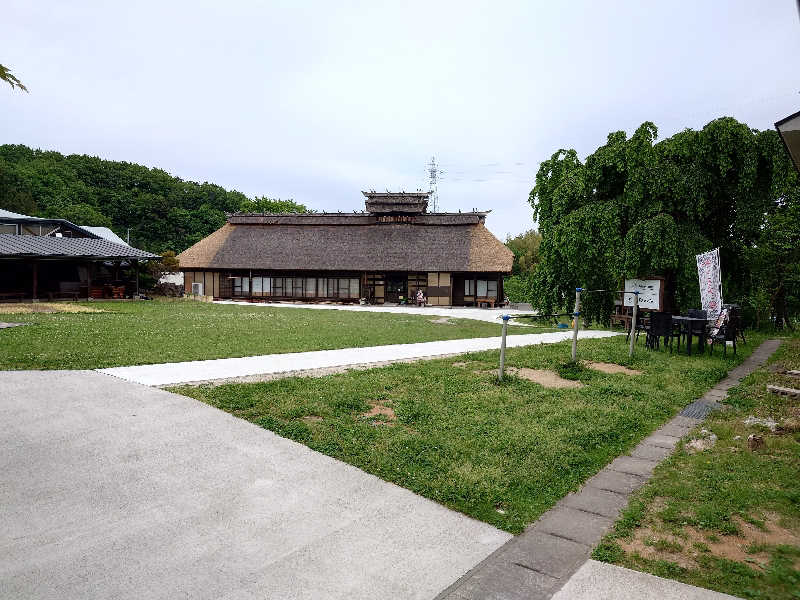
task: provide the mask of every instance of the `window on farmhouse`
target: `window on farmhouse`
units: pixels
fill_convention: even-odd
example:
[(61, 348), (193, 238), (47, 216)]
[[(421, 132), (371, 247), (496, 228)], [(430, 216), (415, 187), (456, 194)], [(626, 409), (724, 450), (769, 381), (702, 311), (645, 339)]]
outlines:
[(262, 277), (258, 276), (252, 278), (252, 289), (253, 295), (262, 296), (266, 296), (270, 295), (271, 289), (271, 284), (272, 280), (268, 277)]
[(304, 296), (308, 298), (311, 297), (311, 298), (316, 297), (316, 286), (317, 282), (316, 278), (305, 278), (305, 290)]
[(489, 280), (487, 283), (487, 297), (497, 297), (497, 280)]
[(233, 295), (249, 295), (249, 277), (233, 277)]
[(465, 296), (472, 296), (476, 293), (475, 292), (474, 280), (465, 279), (465, 292), (464, 290)]
[(273, 278), (272, 283), (272, 288), (274, 297), (275, 296), (281, 297), (285, 295), (284, 290), (284, 278)]
[(349, 298), (350, 296), (349, 285), (350, 279), (339, 279), (338, 282), (338, 297), (343, 298)]

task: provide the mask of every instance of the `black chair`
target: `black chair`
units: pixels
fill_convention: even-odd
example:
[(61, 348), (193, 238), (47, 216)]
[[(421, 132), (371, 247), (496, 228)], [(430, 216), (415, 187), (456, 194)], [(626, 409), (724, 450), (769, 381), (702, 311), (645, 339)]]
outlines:
[(724, 304), (722, 309), (728, 309), (729, 313), (729, 319), (733, 324), (737, 331), (737, 335), (742, 338), (742, 343), (746, 344), (746, 342), (741, 316), (741, 309), (739, 305), (735, 304)]
[(664, 312), (652, 312), (650, 315), (650, 321), (647, 329), (646, 346), (651, 349), (656, 349), (660, 348), (660, 341), (663, 337), (666, 346), (669, 341), (670, 350), (672, 347), (673, 330), (672, 325), (672, 318), (671, 314)]
[[(691, 321), (687, 324), (691, 331), (691, 335), (698, 338), (699, 342), (699, 346), (703, 351), (705, 348), (707, 333), (707, 322), (697, 321)], [(704, 319), (708, 319), (708, 315), (707, 311), (699, 309), (688, 309), (687, 316), (691, 318)]]
[(671, 339), (677, 339), (678, 343), (678, 352), (681, 348), (681, 342), (684, 338), (685, 334), (684, 323), (680, 321), (674, 321), (673, 319), (672, 324)]
[(727, 342), (732, 341), (734, 356), (737, 351), (736, 341), (738, 334), (736, 322), (730, 318), (730, 314), (726, 311), (723, 315), (723, 318), (718, 330), (714, 332), (715, 327), (713, 327), (709, 339), (711, 343), (709, 351), (710, 355), (713, 355), (713, 348), (716, 343), (722, 343), (725, 357), (727, 354)]

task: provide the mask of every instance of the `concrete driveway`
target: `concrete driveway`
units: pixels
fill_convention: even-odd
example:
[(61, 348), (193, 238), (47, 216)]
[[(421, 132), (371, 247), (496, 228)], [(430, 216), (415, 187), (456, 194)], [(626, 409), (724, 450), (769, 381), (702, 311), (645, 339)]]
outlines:
[(0, 372), (0, 598), (150, 598), (276, 598), (431, 598), (509, 539), (509, 535), (194, 400), (93, 372), (76, 371)]

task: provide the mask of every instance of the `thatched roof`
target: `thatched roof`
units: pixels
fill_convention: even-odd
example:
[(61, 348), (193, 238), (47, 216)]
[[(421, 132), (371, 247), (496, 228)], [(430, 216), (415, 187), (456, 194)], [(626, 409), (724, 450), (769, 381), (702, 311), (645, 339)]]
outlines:
[(425, 214), (397, 217), (411, 222), (393, 222), (391, 217), (381, 215), (336, 213), (300, 215), (232, 215), (224, 226), (179, 255), (181, 267), (188, 269), (233, 269), (347, 271), (395, 271), (510, 272), (513, 259), (511, 252), (482, 225), (487, 213), (470, 213)]

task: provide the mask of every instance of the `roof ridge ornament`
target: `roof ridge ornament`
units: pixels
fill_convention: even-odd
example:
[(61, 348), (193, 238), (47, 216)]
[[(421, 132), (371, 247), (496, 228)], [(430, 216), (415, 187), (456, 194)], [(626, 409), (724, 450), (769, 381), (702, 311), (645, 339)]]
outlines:
[(366, 199), (365, 203), (367, 212), (371, 214), (392, 215), (419, 215), (427, 212), (429, 195), (430, 197), (430, 192), (390, 192), (387, 190), (386, 192), (362, 191)]

